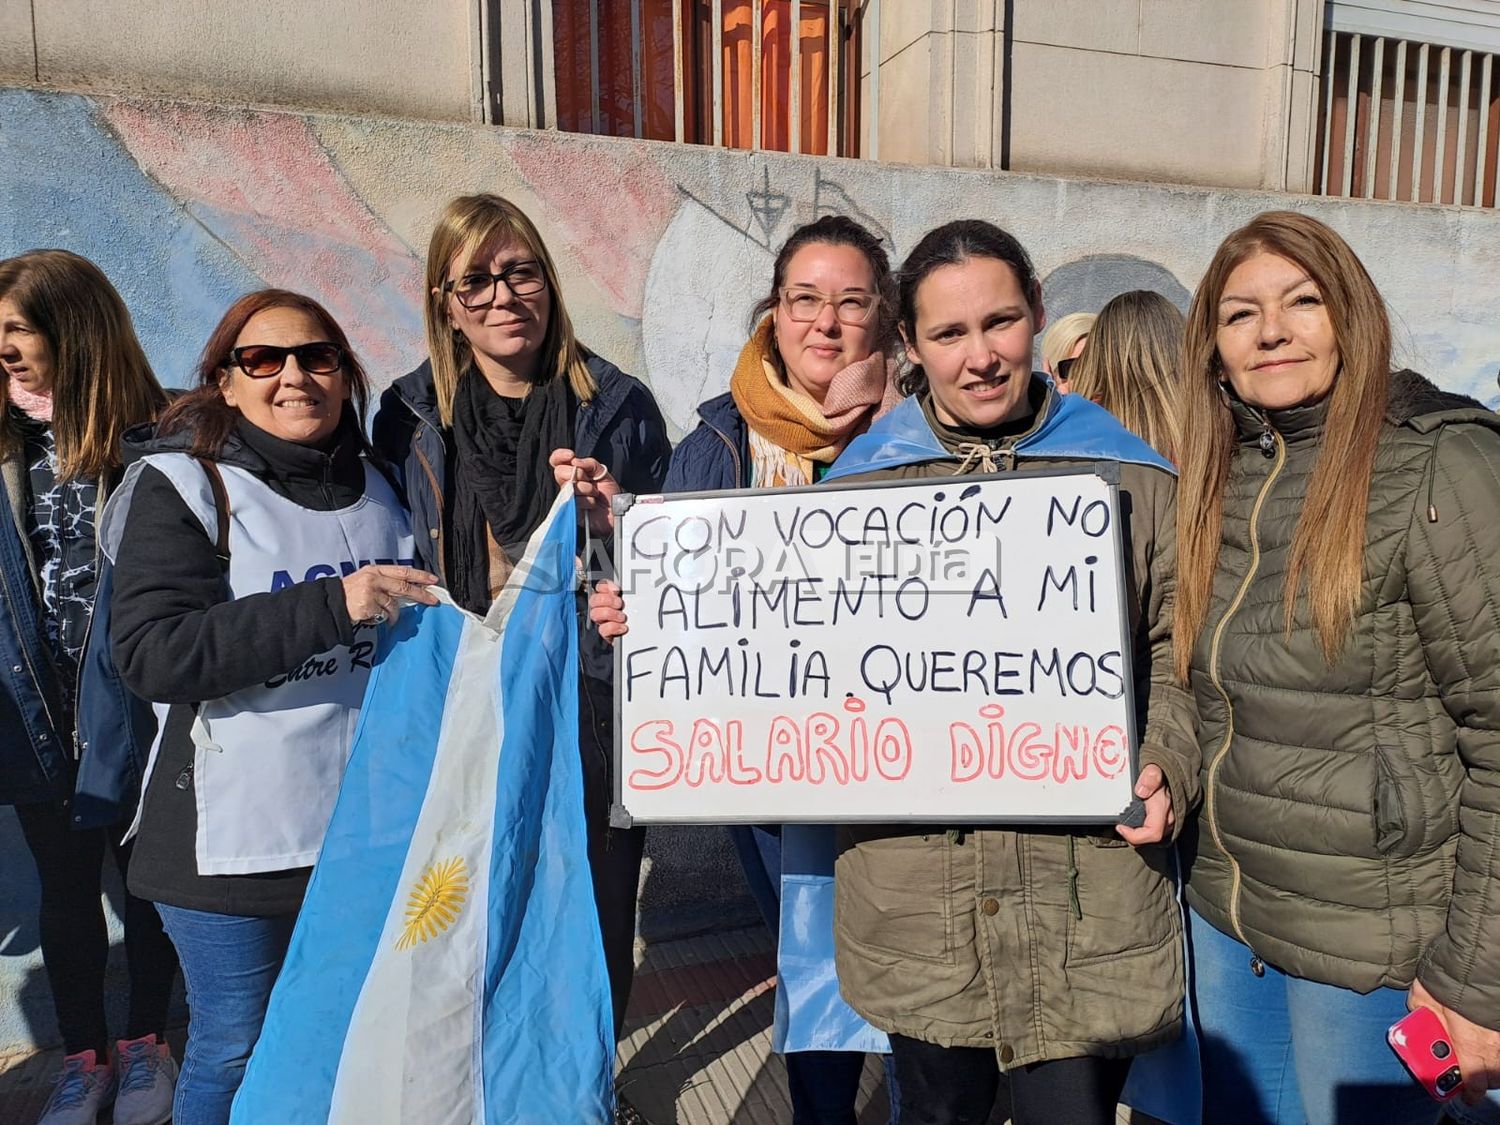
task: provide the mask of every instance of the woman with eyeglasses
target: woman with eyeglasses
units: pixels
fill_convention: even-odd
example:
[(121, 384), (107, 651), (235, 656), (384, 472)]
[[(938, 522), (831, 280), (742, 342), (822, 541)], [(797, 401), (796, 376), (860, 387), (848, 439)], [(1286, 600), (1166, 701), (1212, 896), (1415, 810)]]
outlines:
[[(411, 504), (418, 560), (440, 578), (461, 608), (485, 614), (565, 482), (573, 481), (588, 532), (606, 538), (611, 526), (608, 498), (619, 491), (658, 492), (671, 451), (662, 415), (647, 387), (586, 348), (575, 336), (553, 261), (536, 227), (513, 203), (492, 194), (457, 197), (442, 211), (429, 243), (424, 314), (430, 359), (386, 390), (373, 428), (375, 448), (395, 467)], [(611, 985), (616, 1033), (621, 1029), (633, 971), (635, 916), (645, 830), (609, 827), (613, 740), (613, 663), (608, 647), (592, 629), (580, 635), (580, 728), (590, 866)], [(580, 552), (588, 541), (580, 528)]]
[(212, 334), (197, 368), (197, 387), (174, 402), (152, 431), (129, 435), (135, 461), (103, 515), (100, 542), (115, 564), (111, 635), (114, 655), (127, 687), (156, 706), (160, 730), (147, 768), (130, 876), (131, 892), (155, 903), (182, 963), (190, 1012), (189, 1041), (172, 1111), (176, 1125), (222, 1125), (257, 1038), (347, 762), (381, 623), (394, 620), (404, 599), (433, 605), (436, 576), (415, 567), (408, 515), (362, 437), (369, 383), (341, 328), (316, 301), (284, 290), (262, 290), (235, 301)]
[[(700, 425), (678, 445), (663, 489), (667, 492), (808, 485), (818, 482), (848, 443), (897, 402), (896, 367), (889, 350), (895, 338), (894, 283), (886, 251), (875, 236), (847, 216), (828, 216), (796, 229), (777, 253), (769, 291), (751, 311), (752, 330), (732, 374), (729, 392), (699, 405)], [(792, 1051), (784, 1054), (795, 1125), (842, 1125), (851, 1121), (865, 1054), (857, 1051)], [(749, 887), (772, 934), (779, 933), (783, 842), (780, 827), (730, 827)], [(626, 628), (625, 608), (617, 587), (603, 582), (591, 601), (591, 614), (605, 637), (621, 636)]]
[(40, 882), (39, 941), (65, 1058), (39, 1125), (66, 1125), (93, 1117), (113, 1099), (119, 1125), (153, 1125), (169, 1114), (176, 1068), (163, 1038), (177, 959), (150, 903), (127, 894), (122, 910), (129, 969), (129, 1004), (123, 1038), (111, 1045), (105, 1011), (105, 972), (110, 947), (100, 890), (107, 853), (122, 873), (128, 871), (132, 846), (123, 840), (150, 734), (149, 713), (121, 692), (106, 656), (107, 574), (97, 550), (96, 513), (122, 477), (121, 435), (130, 426), (151, 420), (166, 404), (119, 294), (94, 263), (64, 250), (35, 250), (0, 262), (0, 538), (0, 649), (8, 674), (0, 684), (0, 802), (12, 805)]

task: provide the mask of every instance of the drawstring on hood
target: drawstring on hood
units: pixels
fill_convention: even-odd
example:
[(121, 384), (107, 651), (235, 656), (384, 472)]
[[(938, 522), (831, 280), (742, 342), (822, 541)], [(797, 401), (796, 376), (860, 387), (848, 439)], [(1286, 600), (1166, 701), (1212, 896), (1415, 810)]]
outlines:
[(963, 442), (956, 447), (954, 452), (962, 457), (960, 464), (953, 470), (953, 475), (962, 475), (969, 472), (977, 464), (984, 473), (993, 473), (999, 471), (995, 459), (997, 450), (986, 442)]

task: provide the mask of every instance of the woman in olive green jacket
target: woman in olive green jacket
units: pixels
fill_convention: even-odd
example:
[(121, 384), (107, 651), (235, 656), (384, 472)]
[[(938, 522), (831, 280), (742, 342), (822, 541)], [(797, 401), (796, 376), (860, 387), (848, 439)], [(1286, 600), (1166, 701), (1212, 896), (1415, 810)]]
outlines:
[(1434, 1009), (1452, 1038), (1471, 1102), (1500, 1077), (1500, 417), (1409, 372), (1390, 373), (1391, 334), (1381, 297), (1356, 256), (1332, 230), (1308, 216), (1282, 212), (1260, 215), (1220, 246), (1191, 305), (1184, 347), (1175, 670), (1196, 696), (1203, 765), (1203, 814), (1186, 835), (1195, 991), (1203, 1044), (1205, 1119), (1210, 1122), (1431, 1122), (1433, 1109), (1385, 1046), (1385, 1029), (1412, 1004)]
[(1131, 1057), (1177, 1036), (1182, 1018), (1181, 932), (1169, 850), (1157, 845), (1186, 820), (1196, 798), (1198, 766), (1189, 699), (1170, 677), (1174, 484), (1170, 465), (1099, 406), (1077, 396), (1060, 397), (1051, 383), (1031, 370), (1034, 335), (1044, 321), (1039, 282), (1028, 256), (1014, 238), (988, 223), (964, 220), (930, 231), (901, 267), (899, 322), (912, 368), (902, 389), (912, 396), (851, 444), (827, 479), (917, 478), (1059, 466), (1111, 457), (1120, 464), (1127, 597), (1140, 731), (1138, 794), (1150, 813), (1145, 828), (1076, 829), (861, 826), (846, 830), (836, 869), (836, 955), (841, 991), (858, 1013), (890, 1034), (903, 1124), (987, 1121), (1003, 1069), (1009, 1077), (1015, 1125), (1112, 1123)]

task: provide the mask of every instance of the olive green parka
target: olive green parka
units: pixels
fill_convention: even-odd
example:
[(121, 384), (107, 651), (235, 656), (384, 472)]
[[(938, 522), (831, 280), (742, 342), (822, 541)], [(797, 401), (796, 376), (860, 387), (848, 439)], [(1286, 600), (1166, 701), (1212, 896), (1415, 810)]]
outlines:
[[(992, 1048), (1002, 1068), (1076, 1056), (1126, 1057), (1148, 1050), (1180, 1034), (1184, 986), (1181, 924), (1170, 845), (1132, 848), (1110, 828), (948, 830), (944, 827), (876, 826), (844, 828), (836, 868), (835, 947), (841, 992), (852, 1007), (877, 1028), (940, 1045)], [(1126, 582), (1141, 765), (1158, 764), (1168, 781), (1177, 825), (1185, 824), (1197, 800), (1199, 768), (1190, 698), (1171, 678), (1175, 478), (1159, 467), (1120, 463)], [(845, 479), (916, 479), (952, 476), (955, 472), (1076, 467), (1087, 463), (1025, 454), (1023, 442), (1054, 410), (1055, 392), (1038, 378), (1033, 386), (1037, 417), (1028, 432), (994, 444), (988, 456), (925, 461)]]
[(1439, 1000), (1479, 1024), (1500, 1029), (1500, 418), (1471, 400), (1447, 394), (1412, 372), (1397, 372), (1392, 383), (1370, 489), (1361, 598), (1347, 641), (1331, 664), (1324, 659), (1302, 595), (1288, 636), (1282, 592), (1288, 552), (1321, 444), (1324, 405), (1266, 413), (1232, 402), (1237, 431), (1224, 502), (1222, 541), (1206, 623), (1192, 651), (1191, 684), (1198, 708), (1205, 805), (1184, 839), (1190, 904), (1215, 927), (1245, 943), (1260, 958), (1291, 974), (1356, 990), (1407, 986), (1416, 975)]

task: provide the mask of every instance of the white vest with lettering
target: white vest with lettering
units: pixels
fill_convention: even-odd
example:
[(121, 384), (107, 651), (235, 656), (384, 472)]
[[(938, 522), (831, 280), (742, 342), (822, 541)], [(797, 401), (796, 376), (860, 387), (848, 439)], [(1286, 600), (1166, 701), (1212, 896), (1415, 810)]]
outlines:
[[(377, 640), (375, 627), (358, 627), (353, 645), (336, 647), (260, 684), (200, 704), (193, 727), (197, 867), (200, 875), (232, 875), (286, 870), (313, 865), (319, 852), (350, 751)], [(381, 473), (365, 461), (365, 492), (354, 505), (325, 513), (305, 508), (277, 493), (248, 470), (220, 464), (230, 509), (228, 586), (234, 599), (281, 590), (300, 582), (347, 575), (369, 563), (412, 565), (414, 550), (407, 513)], [(218, 517), (206, 470), (187, 454), (167, 453), (141, 459), (170, 479), (211, 540), (217, 541)], [(138, 469), (133, 466), (101, 528), (101, 541), (113, 557)], [(143, 796), (157, 758), (168, 706), (157, 704), (158, 734), (147, 768)]]

